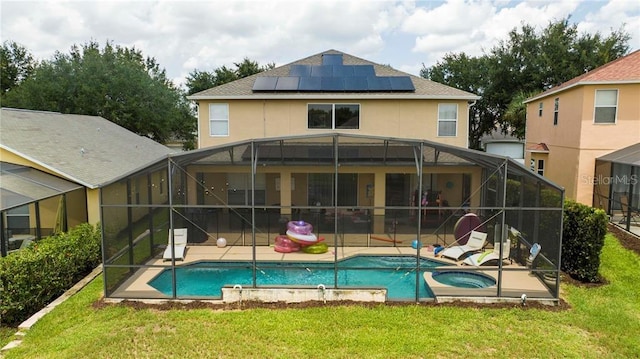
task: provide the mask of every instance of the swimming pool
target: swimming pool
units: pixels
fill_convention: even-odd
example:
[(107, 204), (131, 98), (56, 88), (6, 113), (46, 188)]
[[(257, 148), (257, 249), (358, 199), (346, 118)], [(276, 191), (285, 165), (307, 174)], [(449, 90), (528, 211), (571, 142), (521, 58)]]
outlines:
[(487, 288), (496, 285), (497, 282), (494, 278), (484, 274), (459, 271), (445, 271), (441, 272), (433, 272), (432, 275), (433, 279), (443, 284), (461, 288)]
[[(354, 256), (338, 262), (337, 281), (339, 287), (383, 287), (387, 289), (387, 300), (410, 300), (416, 297), (416, 280), (420, 280), (419, 298), (433, 298), (433, 295), (423, 279), (423, 273), (444, 265), (443, 263), (423, 258), (420, 261), (420, 275), (416, 278), (416, 256)], [(178, 297), (203, 297), (222, 298), (222, 287), (236, 285), (251, 286), (253, 273), (251, 262), (207, 261), (176, 267), (176, 288)], [(323, 284), (327, 287), (334, 287), (335, 275), (333, 262), (278, 262), (258, 261), (256, 271), (256, 285), (261, 286), (308, 286), (315, 287), (319, 284)], [(165, 269), (147, 284), (166, 295), (172, 296), (172, 269)]]

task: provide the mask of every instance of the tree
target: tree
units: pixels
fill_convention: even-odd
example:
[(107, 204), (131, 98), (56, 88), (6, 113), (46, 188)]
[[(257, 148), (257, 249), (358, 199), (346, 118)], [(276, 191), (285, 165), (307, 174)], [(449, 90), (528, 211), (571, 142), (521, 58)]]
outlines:
[(569, 17), (558, 21), (550, 22), (540, 33), (531, 25), (524, 24), (510, 31), (507, 40), (502, 41), (480, 57), (471, 58), (463, 54), (448, 54), (439, 62), (429, 68), (423, 68), (420, 76), (474, 93), (483, 97), (471, 108), (470, 119), (469, 142), (471, 148), (479, 148), (481, 136), (499, 127), (510, 130), (515, 135), (523, 139), (525, 132), (525, 123), (524, 119), (525, 105), (521, 102), (526, 99), (525, 94), (530, 96), (569, 80), (626, 54), (629, 49), (628, 42), (630, 38), (623, 26), (606, 37), (599, 34), (578, 34), (577, 25), (569, 23)]
[(32, 74), (36, 63), (27, 49), (13, 41), (4, 41), (2, 46), (0, 49), (0, 95), (3, 95), (20, 84), (23, 81)]
[(100, 116), (132, 131), (161, 143), (165, 143), (172, 138), (182, 139), (187, 149), (194, 147), (196, 120), (183, 93), (168, 80), (165, 73), (153, 58), (145, 58), (139, 50), (120, 47), (107, 43), (102, 50), (97, 42), (91, 42), (80, 46), (74, 45), (68, 54), (57, 52), (51, 60), (44, 61), (35, 68), (33, 75), (27, 78), (17, 87), (6, 95), (6, 104), (18, 108)]
[(207, 89), (218, 86), (271, 69), (275, 68), (275, 63), (270, 63), (264, 66), (260, 66), (256, 61), (253, 61), (245, 57), (241, 63), (234, 63), (235, 70), (231, 69), (226, 66), (224, 66), (217, 68), (212, 72), (201, 71), (196, 69), (187, 76), (185, 84), (187, 88), (187, 94), (189, 95), (206, 90)]

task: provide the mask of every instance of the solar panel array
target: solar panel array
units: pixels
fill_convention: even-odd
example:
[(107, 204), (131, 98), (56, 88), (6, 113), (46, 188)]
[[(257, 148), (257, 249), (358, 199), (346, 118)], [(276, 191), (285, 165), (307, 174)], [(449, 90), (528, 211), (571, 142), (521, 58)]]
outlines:
[(289, 76), (256, 77), (252, 91), (279, 92), (277, 91), (294, 92), (411, 92), (416, 90), (409, 76), (376, 76), (373, 65), (343, 65), (342, 54), (323, 54), (322, 59), (322, 65), (291, 65)]

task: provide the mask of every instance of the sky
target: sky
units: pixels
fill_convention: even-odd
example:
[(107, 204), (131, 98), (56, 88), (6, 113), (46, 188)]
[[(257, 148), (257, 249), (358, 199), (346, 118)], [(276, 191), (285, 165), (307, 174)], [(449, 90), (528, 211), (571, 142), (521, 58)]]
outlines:
[(97, 41), (102, 47), (108, 41), (115, 45), (138, 49), (146, 56), (154, 58), (176, 85), (183, 85), (186, 76), (194, 70), (211, 71), (222, 66), (233, 68), (246, 57), (261, 64), (275, 63), (277, 67), (332, 48), (415, 75), (424, 67), (434, 66), (447, 53), (465, 53), (470, 56), (480, 56), (507, 37), (509, 31), (526, 23), (540, 30), (550, 23), (570, 16), (569, 21), (576, 24), (579, 32), (606, 35), (626, 24), (625, 29), (632, 37), (629, 43), (632, 51), (640, 48), (640, 1), (630, 0), (549, 1), (467, 0), (437, 1), (385, 1), (381, 0), (337, 1), (306, 0), (288, 1), (271, 0), (147, 1), (16, 1), (0, 0), (0, 40), (14, 41), (25, 47), (38, 60), (50, 60), (56, 52), (69, 53), (72, 46)]

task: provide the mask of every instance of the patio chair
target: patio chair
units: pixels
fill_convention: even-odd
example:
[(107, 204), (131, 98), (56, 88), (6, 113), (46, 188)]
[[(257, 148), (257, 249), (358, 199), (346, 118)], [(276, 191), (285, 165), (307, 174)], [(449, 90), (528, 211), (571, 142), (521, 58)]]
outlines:
[(619, 223), (626, 223), (627, 217), (628, 216), (629, 217), (631, 222), (638, 224), (637, 218), (640, 217), (640, 211), (637, 210), (632, 207), (629, 206), (629, 203), (628, 198), (626, 195), (622, 195), (621, 197), (620, 195), (620, 200), (621, 208), (623, 213), (623, 217), (620, 221)]
[(171, 228), (169, 231), (168, 244), (164, 252), (163, 256), (163, 260), (172, 260), (172, 241), (175, 245), (173, 250), (175, 255), (175, 260), (184, 260), (184, 254), (186, 249), (187, 241), (187, 228), (177, 228), (173, 230), (173, 236)]
[[(26, 235), (22, 237), (17, 239), (18, 240), (22, 240), (22, 241), (19, 248), (13, 250), (9, 250), (8, 253), (13, 253), (21, 250), (26, 248), (31, 244), (35, 237), (34, 236)], [(12, 237), (14, 238), (18, 237), (17, 235), (16, 237)]]
[(511, 242), (508, 238), (507, 240), (502, 242), (502, 258), (500, 255), (500, 248), (499, 243), (495, 243), (492, 251), (486, 251), (482, 253), (477, 253), (470, 256), (466, 258), (463, 262), (464, 264), (476, 266), (481, 266), (496, 261), (497, 263), (500, 259), (505, 260), (509, 259)]
[(476, 231), (471, 231), (468, 241), (463, 245), (451, 246), (445, 249), (441, 252), (441, 256), (446, 257), (453, 259), (457, 261), (462, 256), (467, 254), (476, 252), (480, 251), (484, 247), (486, 243), (487, 233), (480, 232)]

